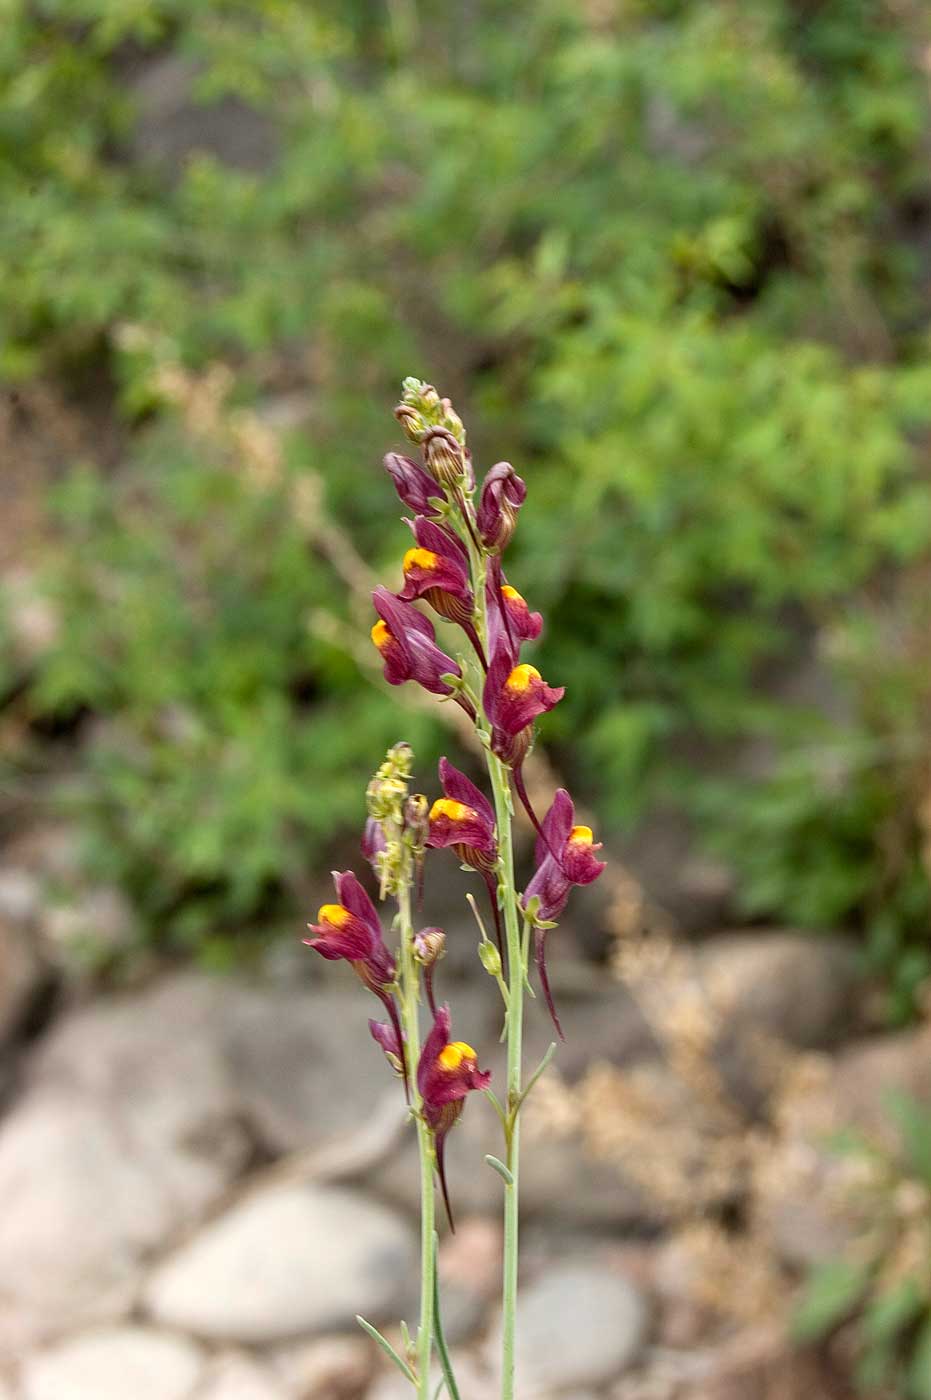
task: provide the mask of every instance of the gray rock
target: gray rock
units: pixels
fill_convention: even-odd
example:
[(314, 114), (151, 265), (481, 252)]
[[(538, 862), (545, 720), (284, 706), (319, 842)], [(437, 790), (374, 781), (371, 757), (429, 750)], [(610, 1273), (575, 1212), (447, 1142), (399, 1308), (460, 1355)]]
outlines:
[(40, 911), (41, 903), (41, 885), (37, 877), (29, 870), (24, 867), (14, 865), (0, 866), (0, 918), (7, 919), (19, 924), (28, 924), (33, 922)]
[(79, 973), (89, 960), (126, 951), (134, 940), (136, 929), (136, 919), (130, 903), (120, 890), (110, 886), (98, 886), (79, 893), (67, 904), (50, 904), (44, 912), (42, 922), (44, 935), (52, 952), (63, 965)]
[(155, 1244), (175, 1217), (157, 1180), (127, 1149), (116, 1124), (109, 1123), (104, 1112), (66, 1093), (46, 1091), (31, 1095), (9, 1114), (0, 1131), (0, 1299), (0, 1354), (14, 1354), (64, 1329), (118, 1317), (129, 1308), (137, 1284), (141, 1252)]
[(390, 1211), (351, 1191), (276, 1184), (245, 1198), (208, 1226), (156, 1269), (143, 1294), (144, 1307), (159, 1322), (207, 1338), (255, 1344), (273, 1343), (306, 1334), (351, 1326), (357, 1312), (376, 1322), (403, 1310), (407, 1280), (413, 1283), (416, 1272), (413, 1239), (408, 1226)]
[(0, 1046), (15, 1038), (47, 975), (35, 938), (28, 925), (0, 915)]
[[(517, 1364), (517, 1391), (526, 1400), (556, 1392), (604, 1386), (635, 1362), (645, 1342), (649, 1320), (647, 1306), (638, 1289), (623, 1275), (595, 1265), (579, 1262), (551, 1272), (520, 1292), (518, 1302)], [(490, 1356), (497, 1356), (500, 1345), (500, 1322)]]
[(144, 995), (105, 1000), (63, 1019), (31, 1056), (26, 1092), (0, 1127), (0, 1317), (0, 1351), (33, 1345), (65, 1329), (120, 1317), (131, 1305), (144, 1257), (200, 1218), (218, 1199), (251, 1156), (252, 1145), (242, 1125), (240, 1104), (230, 1070), (210, 1033), (222, 1011), (222, 984), (182, 977)]
[(898, 1144), (898, 1135), (888, 1112), (889, 1091), (902, 1093), (931, 1107), (931, 1027), (926, 1023), (915, 1029), (875, 1037), (847, 1046), (834, 1063), (825, 1091), (833, 1104), (836, 1115), (893, 1148)]
[(931, 1030), (924, 1025), (915, 1030), (879, 1036), (847, 1046), (835, 1060), (820, 1060), (787, 1089), (778, 1111), (782, 1132), (772, 1155), (760, 1166), (757, 1197), (758, 1224), (767, 1232), (779, 1257), (794, 1268), (805, 1267), (842, 1254), (857, 1232), (856, 1190), (851, 1190), (851, 1172), (855, 1180), (859, 1159), (830, 1151), (831, 1135), (852, 1128), (893, 1155), (901, 1145), (897, 1129), (888, 1112), (888, 1094), (897, 1090), (931, 1107)]
[[(370, 1118), (380, 1100), (395, 1087), (381, 1052), (368, 1035), (367, 1018), (378, 1014), (377, 1003), (352, 978), (323, 981), (294, 989), (265, 988), (252, 992), (237, 988), (227, 999), (215, 1026), (220, 1048), (234, 1078), (242, 1108), (266, 1150), (276, 1154), (324, 1144), (359, 1129)], [(398, 1085), (398, 1105), (404, 1101)]]
[(277, 1372), (285, 1382), (288, 1395), (298, 1396), (300, 1400), (356, 1400), (366, 1392), (376, 1365), (376, 1347), (359, 1332), (359, 1336), (339, 1336), (325, 1337), (279, 1350), (276, 1357)]
[(209, 1364), (202, 1381), (191, 1400), (287, 1400), (291, 1394), (268, 1367), (243, 1353), (229, 1352), (215, 1357)]
[(124, 1327), (98, 1331), (74, 1338), (28, 1359), (23, 1366), (21, 1384), (23, 1400), (129, 1400), (189, 1400), (202, 1370), (203, 1360), (200, 1351), (186, 1340), (134, 1327)]
[(845, 941), (820, 934), (787, 930), (722, 934), (706, 942), (698, 953), (698, 968), (715, 1008), (724, 1018), (767, 1033), (799, 1049), (828, 1048), (856, 1030), (861, 1021), (856, 949)]
[[(452, 1351), (451, 1362), (460, 1393), (467, 1400), (496, 1400), (501, 1391), (493, 1368), (483, 1364), (469, 1352)], [(410, 1400), (412, 1392), (410, 1384), (389, 1362), (388, 1367), (367, 1394), (366, 1400)], [(440, 1369), (436, 1365), (431, 1372), (431, 1394), (437, 1388), (441, 1379)]]
[(32, 1084), (97, 1106), (120, 1137), (124, 1154), (155, 1180), (165, 1200), (166, 1230), (176, 1230), (197, 1220), (221, 1195), (250, 1158), (253, 1146), (242, 1124), (241, 1101), (232, 1070), (223, 1053), (218, 1029), (228, 999), (235, 997), (235, 983), (229, 988), (219, 979), (190, 975), (169, 979), (145, 993), (99, 1001), (61, 1021), (33, 1058), (30, 1077)]
[(856, 1032), (862, 1023), (862, 1002), (856, 952), (850, 943), (820, 934), (788, 931), (762, 932), (723, 934), (708, 941), (696, 954), (697, 968), (716, 1027), (712, 1059), (731, 1098), (751, 1116), (763, 1115), (770, 1096), (781, 1080), (784, 1057), (779, 1047), (801, 1050), (828, 1048)]
[(232, 93), (205, 103), (197, 97), (198, 66), (184, 56), (171, 52), (148, 63), (129, 85), (137, 107), (137, 122), (132, 141), (132, 155), (140, 162), (161, 167), (171, 176), (178, 176), (191, 156), (206, 154), (231, 167), (261, 172), (273, 163), (277, 149), (276, 131), (268, 117)]

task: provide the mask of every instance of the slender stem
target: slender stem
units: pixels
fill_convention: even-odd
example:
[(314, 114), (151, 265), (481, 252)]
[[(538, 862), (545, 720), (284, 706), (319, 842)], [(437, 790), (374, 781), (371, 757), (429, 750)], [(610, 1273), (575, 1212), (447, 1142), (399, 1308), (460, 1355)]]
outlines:
[(499, 759), (489, 752), (488, 763), (495, 804), (499, 853), (499, 875), (508, 952), (509, 986), (507, 1037), (507, 1109), (509, 1125), (506, 1164), (513, 1182), (505, 1187), (503, 1283), (502, 1292), (503, 1327), (501, 1400), (514, 1400), (514, 1382), (517, 1284), (518, 1270), (519, 1181), (519, 1112), (522, 1072), (522, 1029), (524, 1002), (524, 980), (521, 941), (514, 881), (510, 791), (507, 771)]
[[(514, 1400), (519, 1216), (519, 1114), (522, 1073), (522, 1033), (525, 979), (525, 968), (514, 874), (510, 777), (508, 769), (487, 745), (486, 758), (494, 800), (498, 846), (498, 889), (504, 920), (508, 960), (508, 988), (506, 1025), (507, 1047), (507, 1094), (504, 1119), (506, 1146), (506, 1165), (511, 1181), (505, 1185), (502, 1303), (503, 1323), (501, 1400)], [(487, 653), (488, 624), (485, 588), (487, 561), (478, 547), (468, 501), (460, 501), (469, 555), (476, 608), (475, 628)], [(488, 739), (491, 730), (481, 707), (477, 711), (477, 727)]]
[(413, 956), (413, 928), (411, 912), (410, 883), (403, 882), (398, 894), (399, 921), (401, 940), (401, 1000), (413, 1109), (416, 1117), (421, 1174), (421, 1288), (419, 1328), (417, 1336), (417, 1400), (429, 1400), (431, 1350), (434, 1330), (435, 1269), (434, 1235), (435, 1231), (435, 1155), (432, 1135), (422, 1116), (422, 1101), (416, 1087), (416, 1071), (420, 1056), (420, 1039), (418, 1013), (418, 978)]

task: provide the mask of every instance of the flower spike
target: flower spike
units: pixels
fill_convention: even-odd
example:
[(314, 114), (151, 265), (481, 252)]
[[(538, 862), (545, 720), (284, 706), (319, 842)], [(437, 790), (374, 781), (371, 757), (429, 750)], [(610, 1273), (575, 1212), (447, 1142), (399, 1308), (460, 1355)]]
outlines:
[(434, 1135), (437, 1169), (451, 1230), (455, 1229), (449, 1198), (445, 1172), (445, 1138), (461, 1115), (468, 1092), (487, 1089), (492, 1074), (478, 1070), (476, 1052), (465, 1042), (450, 1042), (450, 1015), (448, 1006), (441, 1006), (436, 1012), (433, 1026), (424, 1044), (417, 1070), (417, 1087), (423, 1102), (424, 1119)]

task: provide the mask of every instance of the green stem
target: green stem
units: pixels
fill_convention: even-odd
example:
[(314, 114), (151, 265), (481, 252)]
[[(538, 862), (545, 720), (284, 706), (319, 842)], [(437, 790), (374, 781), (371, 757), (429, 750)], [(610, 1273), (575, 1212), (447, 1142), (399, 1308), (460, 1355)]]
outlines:
[(420, 1056), (420, 1039), (418, 1013), (419, 984), (413, 956), (413, 930), (409, 883), (404, 882), (398, 894), (398, 902), (401, 943), (401, 990), (402, 1014), (413, 1109), (416, 1117), (421, 1174), (421, 1291), (419, 1328), (417, 1336), (417, 1400), (429, 1400), (431, 1350), (434, 1330), (435, 1267), (434, 1235), (435, 1231), (435, 1154), (432, 1134), (422, 1116), (422, 1102), (416, 1087), (416, 1071)]
[[(499, 896), (504, 917), (508, 962), (507, 1045), (507, 1097), (505, 1107), (506, 1166), (512, 1180), (505, 1184), (503, 1281), (502, 1288), (502, 1359), (501, 1400), (514, 1400), (519, 1228), (519, 1117), (522, 1071), (522, 1034), (525, 980), (524, 959), (514, 874), (510, 773), (493, 751), (486, 745), (486, 758), (494, 800), (497, 827)], [(472, 530), (463, 531), (469, 553), (475, 605), (475, 627), (487, 655), (486, 561), (474, 541)], [(487, 719), (479, 707), (476, 725), (487, 741), (491, 736)], [(470, 511), (470, 506), (463, 501), (460, 513)]]
[(503, 1329), (501, 1400), (514, 1400), (514, 1382), (518, 1254), (519, 1194), (519, 1109), (522, 1072), (522, 1032), (524, 997), (522, 949), (514, 882), (510, 795), (508, 773), (502, 762), (489, 752), (488, 763), (495, 804), (499, 853), (499, 875), (508, 953), (509, 991), (507, 1037), (507, 1111), (509, 1124), (506, 1164), (513, 1183), (505, 1186), (503, 1283), (502, 1292)]

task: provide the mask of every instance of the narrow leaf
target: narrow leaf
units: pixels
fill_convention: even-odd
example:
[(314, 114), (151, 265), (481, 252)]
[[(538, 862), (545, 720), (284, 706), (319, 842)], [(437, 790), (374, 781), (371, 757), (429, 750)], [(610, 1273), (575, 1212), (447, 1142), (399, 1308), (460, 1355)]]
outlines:
[(800, 1340), (812, 1340), (826, 1334), (849, 1313), (860, 1299), (868, 1283), (870, 1271), (866, 1266), (842, 1259), (833, 1259), (816, 1269), (806, 1283), (794, 1317), (794, 1332)]
[(514, 1179), (512, 1174), (506, 1165), (493, 1155), (486, 1154), (484, 1160), (491, 1167), (500, 1175), (508, 1186), (514, 1186)]
[(371, 1324), (360, 1315), (356, 1315), (356, 1320), (362, 1328), (394, 1362), (399, 1369), (412, 1384), (416, 1384), (416, 1377), (410, 1368), (384, 1336)]
[(931, 1400), (931, 1316), (925, 1322), (917, 1338), (909, 1366), (907, 1380), (907, 1393), (910, 1400)]
[(434, 1338), (441, 1365), (444, 1380), (450, 1400), (461, 1400), (453, 1372), (442, 1324), (440, 1300), (438, 1263), (438, 1235), (434, 1231), (433, 1240), (433, 1268)]
[(554, 1056), (558, 1047), (556, 1042), (551, 1042), (548, 1048), (526, 1086), (523, 1090), (518, 1101), (518, 1108), (522, 1105), (539, 1079), (548, 1067)]
[(893, 1288), (873, 1298), (864, 1312), (863, 1323), (864, 1336), (870, 1343), (882, 1343), (894, 1340), (896, 1336), (914, 1321), (926, 1304), (916, 1279), (909, 1277)]
[(483, 1092), (492, 1104), (506, 1132), (507, 1130), (507, 1117), (503, 1107), (492, 1089), (488, 1088)]

